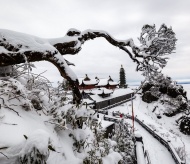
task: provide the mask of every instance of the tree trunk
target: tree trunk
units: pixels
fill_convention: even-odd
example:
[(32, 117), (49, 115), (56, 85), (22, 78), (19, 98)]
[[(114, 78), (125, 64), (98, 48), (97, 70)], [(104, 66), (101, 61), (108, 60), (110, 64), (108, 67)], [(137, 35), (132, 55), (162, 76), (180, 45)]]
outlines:
[[(70, 63), (61, 57), (61, 55), (76, 54), (81, 50), (82, 46), (86, 41), (101, 37), (105, 38), (108, 42), (114, 46), (118, 47), (127, 53), (134, 63), (135, 62), (137, 65), (136, 70), (144, 71), (144, 76), (151, 72), (157, 72), (159, 67), (163, 68), (167, 62), (167, 58), (163, 56), (166, 55), (171, 54), (175, 48), (175, 44), (177, 40), (175, 37), (175, 34), (172, 29), (163, 24), (157, 32), (155, 26), (145, 25), (142, 29), (141, 35), (139, 39), (142, 46), (139, 47), (135, 45), (132, 39), (122, 40), (118, 40), (113, 37), (104, 31), (92, 30), (86, 30), (82, 32), (78, 30), (74, 29), (70, 29), (65, 36), (61, 38), (49, 39), (45, 39), (17, 32), (7, 30), (3, 29), (0, 29), (0, 67), (18, 64), (28, 62), (42, 61), (45, 60), (50, 62), (54, 64), (59, 70), (62, 77), (66, 78), (69, 82), (73, 90), (74, 100), (79, 104), (82, 98), (82, 97), (78, 88), (78, 81), (76, 77), (73, 78), (73, 74), (69, 67)], [(125, 47), (130, 47), (132, 51), (130, 51)], [(148, 37), (152, 40), (147, 40)]]

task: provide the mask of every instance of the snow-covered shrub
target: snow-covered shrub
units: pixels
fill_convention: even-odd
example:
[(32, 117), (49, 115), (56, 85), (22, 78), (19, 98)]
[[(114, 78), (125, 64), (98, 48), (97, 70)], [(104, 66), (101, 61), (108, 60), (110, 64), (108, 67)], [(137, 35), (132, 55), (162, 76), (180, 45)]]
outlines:
[(46, 164), (47, 158), (48, 160), (49, 152), (49, 148), (52, 149), (51, 141), (48, 133), (43, 130), (40, 129), (36, 131), (31, 135), (27, 137), (25, 143), (23, 143), (23, 146), (20, 152), (19, 151), (18, 161), (19, 163), (26, 164)]
[(163, 101), (167, 110), (163, 113), (167, 116), (171, 116), (170, 117), (175, 115), (181, 112), (183, 112), (187, 111), (188, 107), (188, 104), (186, 99), (181, 95), (180, 95), (175, 98), (170, 98), (167, 100), (165, 100)]
[[(44, 84), (43, 78), (37, 75), (38, 76), (22, 73), (15, 79), (11, 78), (0, 80), (0, 100), (1, 104), (0, 116), (3, 116), (3, 120), (7, 121), (11, 118), (12, 125), (18, 125), (14, 127), (19, 130), (19, 142), (16, 141), (2, 152), (9, 158), (0, 156), (0, 160), (7, 164), (10, 163), (21, 164), (19, 163), (28, 164), (58, 164), (62, 161), (68, 163), (70, 155), (75, 160), (74, 164), (82, 163), (90, 163), (94, 164), (107, 163), (114, 164), (119, 162), (124, 157), (123, 152), (117, 149), (117, 143), (113, 140), (104, 138), (104, 134), (105, 130), (102, 129), (101, 124), (94, 115), (95, 111), (83, 104), (77, 106), (69, 103), (69, 98), (64, 90), (53, 88)], [(69, 147), (69, 156), (64, 147), (67, 142), (67, 150)], [(6, 110), (10, 110), (10, 117), (7, 113)], [(11, 140), (14, 135), (10, 136)], [(42, 129), (38, 130), (41, 126)], [(0, 126), (0, 131), (2, 130)], [(1, 143), (1, 136), (0, 141)]]
[(135, 163), (135, 158), (134, 143), (134, 139), (132, 133), (133, 132), (129, 130), (131, 129), (132, 131), (132, 127), (122, 119), (119, 123), (115, 125), (115, 129), (114, 134), (112, 138), (117, 144), (116, 149), (122, 156), (122, 161), (121, 159), (119, 163), (122, 164), (131, 164)]
[[(122, 155), (120, 151), (118, 150), (117, 149), (117, 143), (114, 141), (110, 139), (104, 138), (104, 131), (100, 130), (102, 129), (95, 128), (99, 131), (95, 133), (96, 138), (95, 136), (94, 140), (91, 145), (90, 150), (86, 153), (88, 154), (84, 160), (83, 161), (84, 164), (90, 164), (88, 163), (96, 164), (113, 163), (117, 163), (122, 160)], [(112, 155), (111, 161), (109, 161)], [(115, 156), (112, 156), (113, 154)]]
[(32, 110), (33, 107), (30, 101), (27, 97), (27, 89), (18, 81), (12, 78), (10, 78), (6, 80), (0, 80), (0, 93), (1, 91), (0, 99), (2, 102), (2, 107), (9, 109), (15, 112), (19, 115), (19, 112), (14, 110), (12, 106), (18, 106), (22, 109), (27, 111)]
[(181, 132), (187, 135), (190, 135), (190, 117), (187, 116), (184, 116), (180, 117), (177, 121), (178, 125), (179, 123), (179, 128)]
[[(87, 163), (98, 164), (102, 162), (104, 157), (107, 157), (109, 154), (114, 152), (118, 154), (117, 156), (120, 156), (119, 153), (115, 152), (115, 144), (113, 147), (113, 143), (114, 142), (109, 139), (104, 138), (104, 134), (105, 130), (102, 129), (101, 124), (94, 116), (95, 111), (91, 109), (87, 106), (85, 105), (81, 105), (77, 107), (71, 104), (70, 108), (65, 109), (62, 107), (53, 110), (48, 113), (53, 117), (53, 118), (47, 121), (48, 124), (48, 122), (55, 125), (55, 130), (69, 130), (69, 137), (72, 138), (73, 142), (72, 149), (74, 153), (79, 154), (85, 157), (83, 160), (83, 163)], [(64, 125), (62, 125), (62, 120), (65, 120)]]

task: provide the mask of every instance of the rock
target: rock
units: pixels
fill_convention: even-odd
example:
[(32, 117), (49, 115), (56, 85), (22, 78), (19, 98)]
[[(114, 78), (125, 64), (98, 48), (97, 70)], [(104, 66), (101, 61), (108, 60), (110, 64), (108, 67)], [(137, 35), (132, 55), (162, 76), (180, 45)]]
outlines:
[(182, 119), (179, 126), (181, 132), (185, 134), (190, 135), (190, 117), (186, 117)]
[(160, 119), (162, 118), (161, 115), (157, 115), (157, 118)]
[(182, 88), (184, 87), (178, 89), (178, 90), (183, 97), (187, 99), (187, 92)]
[(142, 93), (143, 93), (150, 90), (150, 88), (154, 85), (148, 82), (146, 82), (142, 87)]
[(177, 110), (173, 110), (169, 111), (162, 114), (168, 117), (170, 117), (174, 116), (179, 113)]
[(187, 103), (184, 103), (180, 104), (180, 106), (177, 110), (177, 111), (182, 112), (186, 111), (188, 106), (188, 104)]
[(180, 96), (180, 92), (173, 86), (169, 86), (168, 89), (167, 95), (168, 95), (173, 98), (176, 98), (179, 94)]
[(149, 103), (154, 102), (152, 101), (156, 101), (160, 98), (155, 96), (149, 91), (147, 91), (143, 94), (142, 99), (143, 101)]
[(173, 98), (175, 98), (179, 95), (181, 95), (185, 98), (187, 99), (186, 95), (186, 91), (184, 91), (183, 87), (178, 85), (176, 86), (171, 85), (168, 87), (168, 91), (167, 94)]
[(160, 85), (159, 90), (162, 94), (166, 94), (167, 92), (167, 86), (163, 85)]

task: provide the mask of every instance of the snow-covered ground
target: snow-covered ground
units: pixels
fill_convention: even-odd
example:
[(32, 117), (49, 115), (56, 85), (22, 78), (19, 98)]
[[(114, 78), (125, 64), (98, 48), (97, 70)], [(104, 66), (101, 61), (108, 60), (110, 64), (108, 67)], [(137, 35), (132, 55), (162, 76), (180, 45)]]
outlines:
[[(34, 88), (29, 90), (26, 86), (31, 84), (27, 80), (28, 76), (25, 78), (20, 76), (19, 81), (12, 78), (0, 79), (0, 164), (12, 164), (25, 163), (30, 164), (32, 160), (36, 163), (45, 163), (44, 160), (48, 164), (60, 164), (60, 161), (65, 164), (82, 164), (84, 159), (88, 160), (89, 152), (95, 149), (96, 137), (92, 130), (93, 120), (89, 118), (94, 112), (93, 110), (81, 105), (77, 107), (67, 103), (68, 100), (61, 96), (57, 96), (57, 91), (50, 91), (44, 86), (38, 89), (33, 89), (36, 87), (32, 85)], [(121, 160), (122, 156), (116, 151), (108, 151), (102, 158), (105, 164), (114, 164)], [(104, 152), (101, 145), (99, 150), (98, 148), (96, 155), (103, 155), (99, 151)], [(78, 121), (82, 118), (86, 120), (85, 124)], [(107, 140), (107, 144), (112, 144), (111, 140)], [(78, 141), (84, 147), (79, 147)], [(48, 97), (50, 93), (51, 97)]]
[[(148, 151), (150, 158), (151, 163), (154, 164), (161, 164), (159, 163), (168, 164), (173, 164), (174, 162), (174, 161), (171, 155), (165, 146), (164, 146), (147, 131), (140, 125), (136, 122), (135, 123), (135, 134), (139, 134), (143, 137), (144, 149)], [(122, 106), (113, 108), (108, 111), (108, 117), (115, 118), (115, 117), (112, 117), (112, 111), (120, 111), (123, 113), (125, 113), (127, 111), (123, 108), (125, 108), (130, 104), (128, 103), (127, 103)], [(103, 127), (107, 127), (107, 121), (104, 121), (103, 119), (103, 115), (101, 114), (100, 113), (100, 117), (102, 120), (101, 122)], [(125, 123), (126, 122), (132, 125), (132, 120), (129, 119), (125, 119)], [(116, 117), (117, 119), (121, 119), (117, 117)]]
[(187, 92), (187, 96), (190, 101), (190, 84), (182, 84), (182, 85)]
[[(163, 110), (164, 112), (164, 106), (161, 106), (163, 105), (156, 103), (158, 102), (148, 104), (143, 102), (139, 96), (138, 94), (136, 98), (133, 102), (134, 110), (134, 115), (138, 117), (141, 120), (145, 120), (143, 121), (157, 131), (157, 133), (167, 140), (170, 140), (172, 144), (178, 152), (179, 152), (185, 148), (186, 164), (190, 164), (190, 136), (185, 135), (179, 131), (179, 129), (175, 121), (175, 120), (181, 116), (181, 114), (179, 114), (173, 117), (168, 117), (164, 115), (162, 115), (161, 119), (157, 119), (157, 115), (161, 113), (163, 113), (158, 110)], [(152, 137), (147, 134), (136, 122), (135, 127), (135, 129), (140, 131), (144, 136), (144, 141), (147, 146), (148, 152), (149, 150), (150, 157), (154, 164), (161, 163), (171, 163), (169, 162), (163, 162), (169, 160), (170, 162), (171, 154), (169, 157), (169, 154), (166, 148), (165, 148), (160, 144), (156, 144), (157, 141)], [(131, 114), (131, 102), (127, 102), (127, 103), (111, 109), (109, 109), (109, 112), (115, 111), (119, 111), (123, 113), (130, 114)], [(190, 91), (190, 84), (183, 84), (184, 88), (187, 92), (188, 97), (189, 99)], [(155, 105), (158, 105), (158, 109), (154, 112), (151, 111), (153, 110)], [(165, 152), (163, 157), (158, 157), (164, 152)], [(178, 153), (182, 155), (183, 157), (183, 153)], [(157, 151), (154, 151), (156, 147)], [(168, 159), (164, 159), (167, 157), (168, 155)], [(162, 152), (158, 153), (160, 152), (158, 151), (164, 151)], [(136, 86), (132, 86), (133, 88)]]
[(143, 138), (144, 146), (145, 150), (149, 150), (148, 151), (150, 158), (152, 164), (161, 164), (159, 163), (166, 164), (173, 164), (174, 162), (171, 155), (167, 149), (162, 145), (160, 143), (157, 139), (153, 138), (151, 134), (145, 130), (142, 126), (137, 123), (135, 123), (135, 128), (138, 133), (140, 133)]
[[(85, 154), (74, 154), (72, 149), (73, 141), (69, 136), (71, 132), (67, 129), (59, 132), (55, 132), (54, 125), (47, 123), (52, 117), (45, 114), (41, 111), (37, 112), (31, 105), (31, 101), (28, 101), (27, 96), (34, 92), (28, 91), (16, 80), (12, 79), (10, 83), (6, 82), (1, 82), (1, 90), (2, 92), (0, 102), (1, 102), (0, 115), (0, 145), (1, 151), (7, 155), (13, 155), (11, 158), (14, 160), (14, 154), (16, 157), (19, 151), (22, 155), (34, 145), (42, 149), (43, 154), (48, 153), (43, 151), (51, 144), (55, 148), (57, 152), (51, 151), (48, 160), (48, 164), (59, 164), (60, 160), (65, 163), (80, 164)], [(173, 117), (167, 117), (162, 115), (161, 119), (156, 118), (158, 114), (162, 114), (164, 110), (164, 106), (156, 103), (158, 102), (148, 104), (143, 102), (138, 95), (133, 102), (134, 106), (134, 112), (137, 117), (156, 130), (156, 132), (166, 139), (170, 140), (173, 146), (177, 149), (181, 149), (185, 148), (186, 152), (186, 164), (190, 164), (190, 136), (187, 136), (181, 133), (176, 125), (175, 120), (181, 115), (177, 115)], [(135, 130), (140, 132), (142, 134), (145, 145), (145, 149), (149, 151), (151, 161), (155, 164), (162, 163), (170, 164), (170, 163), (174, 162), (166, 148), (162, 145), (139, 125), (135, 123)], [(131, 114), (131, 101), (109, 110), (109, 114), (113, 111), (118, 111)], [(94, 138), (92, 133), (87, 127), (85, 131), (79, 129), (78, 131), (72, 133), (79, 137), (88, 137), (88, 140)], [(41, 91), (39, 94), (42, 94), (40, 100), (44, 107), (48, 109), (53, 102), (48, 102), (48, 96)], [(185, 84), (184, 87), (188, 94), (188, 99), (190, 94), (190, 85)], [(63, 106), (59, 109), (62, 111), (67, 111), (68, 107)], [(152, 112), (155, 105), (159, 105), (157, 111)], [(1, 160), (6, 158), (0, 153), (0, 163), (1, 164)], [(108, 161), (109, 156), (106, 156), (104, 161)], [(16, 94), (20, 94), (20, 97), (16, 98)], [(26, 109), (31, 107), (30, 112)], [(131, 119), (126, 121), (131, 123)], [(4, 150), (8, 148), (9, 152)], [(18, 112), (19, 116), (15, 113)]]

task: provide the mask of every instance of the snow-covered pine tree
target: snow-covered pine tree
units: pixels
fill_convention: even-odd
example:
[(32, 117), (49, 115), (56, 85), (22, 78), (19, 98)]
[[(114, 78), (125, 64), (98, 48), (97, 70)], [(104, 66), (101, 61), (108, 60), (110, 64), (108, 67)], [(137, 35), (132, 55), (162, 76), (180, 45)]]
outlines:
[(121, 64), (120, 73), (120, 80), (119, 87), (122, 88), (126, 88), (127, 87), (126, 82), (126, 78), (125, 71), (122, 65)]

